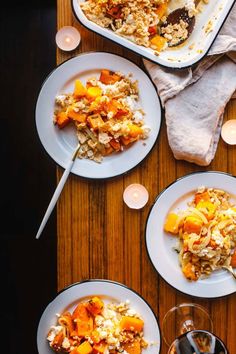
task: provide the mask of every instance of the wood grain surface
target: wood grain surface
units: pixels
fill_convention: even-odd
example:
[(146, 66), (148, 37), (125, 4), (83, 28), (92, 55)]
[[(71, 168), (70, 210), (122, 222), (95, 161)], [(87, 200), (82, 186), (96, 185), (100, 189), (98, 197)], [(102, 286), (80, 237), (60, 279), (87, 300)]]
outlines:
[[(196, 299), (178, 292), (161, 279), (153, 268), (146, 253), (144, 235), (145, 224), (149, 210), (157, 195), (176, 178), (195, 171), (204, 170), (217, 170), (227, 172), (236, 175), (236, 148), (228, 146), (221, 140), (214, 160), (210, 166), (204, 168), (185, 162), (175, 160), (169, 147), (167, 138), (165, 122), (163, 117), (163, 122), (158, 140), (150, 155), (136, 168), (124, 176), (109, 180), (93, 181), (83, 179), (72, 174), (66, 184), (57, 206), (57, 213), (58, 291), (72, 283), (90, 278), (102, 278), (114, 280), (125, 284), (140, 293), (152, 307), (159, 319), (160, 326), (165, 313), (177, 303), (192, 302), (198, 303), (206, 307), (212, 316), (214, 327), (214, 332), (226, 343), (231, 354), (236, 353), (236, 324), (235, 320), (236, 306), (236, 294), (219, 299), (213, 300)], [(72, 25), (78, 28), (81, 33), (82, 39), (79, 49), (68, 54), (57, 49), (57, 65), (81, 52), (96, 51), (105, 51), (119, 54), (135, 62), (142, 68), (141, 57), (87, 30), (79, 24), (73, 15), (69, 0), (57, 0), (57, 21), (58, 29), (65, 25)], [(148, 204), (140, 211), (131, 210), (123, 203), (122, 196), (124, 188), (131, 183), (142, 183), (148, 189), (150, 196)], [(236, 100), (231, 100), (226, 108), (225, 119), (236, 118)], [(163, 341), (161, 354), (166, 354), (168, 349)], [(57, 174), (58, 182), (62, 174), (62, 168), (57, 168)]]

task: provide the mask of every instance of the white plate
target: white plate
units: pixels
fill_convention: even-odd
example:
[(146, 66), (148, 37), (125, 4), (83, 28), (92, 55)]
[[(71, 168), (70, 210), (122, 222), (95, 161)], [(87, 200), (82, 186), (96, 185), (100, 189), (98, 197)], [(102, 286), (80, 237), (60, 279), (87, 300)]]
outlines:
[[(74, 13), (76, 17), (84, 26), (93, 31), (143, 56), (143, 57), (166, 67), (175, 68), (183, 68), (191, 66), (203, 58), (207, 53), (221, 28), (235, 1), (236, 0), (210, 0), (208, 4), (203, 6), (204, 10), (196, 16), (196, 23), (193, 32), (185, 44), (175, 48), (175, 49), (168, 48), (170, 49), (161, 52), (159, 56), (155, 55), (153, 50), (136, 44), (125, 38), (118, 35), (111, 30), (101, 27), (89, 20), (87, 18), (79, 6), (86, 0), (71, 0)], [(183, 0), (171, 0), (175, 3), (175, 7), (182, 7)], [(211, 31), (207, 32), (207, 27), (211, 20)], [(188, 47), (192, 45), (194, 45), (193, 50)]]
[(39, 354), (51, 354), (53, 353), (49, 346), (48, 342), (46, 339), (50, 326), (57, 324), (57, 318), (56, 314), (61, 313), (64, 311), (73, 311), (79, 301), (90, 298), (94, 295), (101, 296), (105, 302), (109, 302), (113, 301), (122, 302), (126, 300), (130, 300), (130, 306), (136, 310), (142, 317), (144, 321), (144, 337), (149, 342), (154, 342), (154, 344), (149, 346), (147, 349), (143, 349), (142, 354), (156, 354), (160, 353), (161, 341), (160, 331), (158, 321), (153, 311), (144, 299), (134, 291), (119, 283), (107, 280), (90, 280), (74, 284), (62, 291), (47, 307), (43, 313), (38, 326), (37, 337), (37, 345)]
[(130, 61), (119, 56), (107, 53), (97, 53), (86, 53), (73, 58), (65, 62), (56, 68), (48, 77), (44, 83), (39, 94), (36, 106), (36, 126), (42, 144), (50, 156), (61, 166), (65, 168), (68, 163), (77, 144), (76, 132), (74, 126), (68, 126), (61, 130), (53, 124), (53, 115), (55, 107), (55, 96), (61, 93), (73, 92), (75, 79), (79, 78), (85, 83), (87, 79), (94, 75), (98, 77), (102, 68), (106, 68), (113, 71), (120, 71), (125, 74), (133, 73), (133, 80), (138, 80), (140, 94), (139, 103), (146, 113), (144, 118), (146, 123), (151, 129), (148, 139), (135, 142), (131, 147), (120, 153), (115, 153), (109, 156), (105, 157), (101, 164), (95, 162), (87, 159), (76, 159), (71, 172), (82, 177), (98, 179), (117, 176), (127, 172), (139, 164), (148, 154), (154, 145), (159, 133), (161, 121), (161, 109), (159, 99), (153, 84), (147, 75), (136, 65)]
[(198, 172), (182, 177), (165, 189), (157, 198), (148, 216), (146, 228), (146, 244), (148, 253), (155, 268), (165, 281), (178, 290), (182, 292), (193, 296), (209, 298), (214, 298), (224, 296), (236, 292), (236, 282), (232, 275), (225, 270), (221, 270), (213, 272), (208, 279), (201, 279), (195, 282), (190, 282), (185, 278), (179, 265), (177, 253), (173, 249), (177, 242), (177, 238), (164, 232), (163, 228), (166, 216), (172, 210), (181, 210), (186, 209), (187, 203), (193, 196), (199, 186), (204, 186), (208, 187), (219, 188), (229, 192), (232, 197), (233, 202), (236, 203), (236, 178), (228, 174), (217, 172)]

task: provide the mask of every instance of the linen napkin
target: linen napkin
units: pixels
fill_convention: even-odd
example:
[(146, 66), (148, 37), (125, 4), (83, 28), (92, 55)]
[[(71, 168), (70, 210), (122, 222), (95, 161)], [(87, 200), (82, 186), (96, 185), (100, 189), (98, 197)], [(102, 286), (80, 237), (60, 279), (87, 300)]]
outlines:
[(235, 4), (229, 16), (206, 57), (198, 64), (194, 67), (180, 70), (165, 68), (144, 59), (144, 64), (152, 79), (157, 88), (162, 104), (165, 110), (168, 140), (175, 158), (179, 160), (185, 160), (203, 166), (209, 165), (214, 158), (219, 139), (225, 106), (236, 90), (236, 6)]

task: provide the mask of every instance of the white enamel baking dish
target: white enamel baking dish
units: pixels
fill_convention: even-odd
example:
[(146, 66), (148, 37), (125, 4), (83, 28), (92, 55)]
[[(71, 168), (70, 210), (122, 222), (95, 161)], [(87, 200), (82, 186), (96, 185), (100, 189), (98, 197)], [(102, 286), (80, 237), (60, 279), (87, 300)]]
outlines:
[[(209, 0), (208, 4), (202, 6), (203, 11), (196, 16), (196, 22), (195, 27), (191, 35), (184, 45), (172, 49), (170, 48), (162, 52), (157, 56), (155, 55), (153, 50), (136, 44), (125, 38), (118, 35), (111, 30), (101, 27), (87, 19), (80, 7), (80, 4), (86, 0), (71, 0), (73, 12), (78, 21), (87, 28), (121, 45), (139, 54), (143, 57), (166, 67), (175, 68), (185, 68), (191, 66), (199, 61), (205, 56), (221, 28), (235, 1), (236, 0)], [(182, 0), (172, 0), (176, 7), (181, 7)], [(211, 28), (210, 32), (207, 28)], [(213, 24), (210, 27), (209, 24)]]

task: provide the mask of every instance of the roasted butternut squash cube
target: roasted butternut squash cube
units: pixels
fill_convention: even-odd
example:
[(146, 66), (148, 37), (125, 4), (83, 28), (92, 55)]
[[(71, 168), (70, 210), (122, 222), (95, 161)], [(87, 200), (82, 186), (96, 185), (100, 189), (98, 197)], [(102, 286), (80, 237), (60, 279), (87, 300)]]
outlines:
[(104, 122), (100, 115), (101, 114), (93, 114), (95, 115), (88, 116), (87, 121), (91, 128), (95, 130), (96, 130), (103, 126)]
[(235, 248), (233, 255), (231, 257), (231, 261), (230, 265), (234, 268), (236, 268), (236, 250)]
[(195, 266), (193, 264), (189, 263), (183, 267), (182, 270), (183, 273), (186, 278), (190, 280), (196, 281), (198, 278), (198, 277), (195, 270)]
[(126, 330), (136, 332), (141, 332), (143, 329), (144, 324), (143, 320), (133, 317), (127, 316), (123, 316), (121, 319), (120, 323), (120, 327), (122, 330)]
[(123, 345), (123, 349), (129, 354), (140, 354), (141, 352), (141, 348), (140, 341), (136, 340), (132, 341), (134, 342), (126, 343)]
[(87, 90), (86, 88), (78, 78), (77, 80), (75, 80), (74, 92), (74, 96), (80, 98), (78, 97), (82, 97), (86, 96)]
[(165, 48), (167, 44), (167, 40), (163, 37), (159, 35), (155, 35), (154, 37), (150, 39), (151, 46), (155, 48), (158, 52), (160, 52)]
[(55, 124), (61, 129), (65, 127), (70, 121), (70, 120), (66, 112), (59, 112), (56, 116), (55, 120)]
[(210, 196), (208, 192), (206, 191), (201, 193), (196, 193), (194, 199), (194, 201), (196, 205), (201, 201), (210, 201)]
[(166, 14), (168, 5), (167, 6), (167, 2), (165, 2), (163, 3), (158, 5), (156, 11), (155, 11), (159, 18), (160, 19)]
[(103, 302), (100, 298), (96, 297), (93, 297), (92, 299), (88, 301), (87, 306), (88, 311), (93, 315), (97, 315), (101, 313), (104, 307), (104, 303)]
[(110, 144), (114, 150), (119, 151), (121, 149), (121, 145), (119, 141), (117, 141), (114, 139), (113, 138), (110, 142)]
[(200, 200), (202, 201), (199, 201), (196, 207), (199, 210), (203, 213), (208, 220), (210, 220), (215, 217), (214, 216), (216, 209), (216, 204), (215, 206), (212, 202), (208, 201)]
[(96, 86), (92, 86), (88, 88), (87, 91), (87, 98), (91, 100), (95, 100), (98, 97), (102, 96), (102, 89), (100, 87)]
[(113, 84), (118, 81), (120, 81), (121, 77), (119, 75), (115, 74), (115, 72), (107, 70), (108, 69), (103, 69), (101, 72), (99, 80), (104, 84), (108, 85), (109, 84)]
[(108, 346), (104, 341), (100, 341), (102, 342), (93, 345), (93, 353), (96, 354), (100, 354), (105, 352)]
[(93, 330), (93, 319), (89, 312), (87, 311), (86, 304), (84, 303), (80, 303), (75, 309), (72, 314), (72, 318), (74, 321), (76, 328), (76, 332), (79, 337), (83, 337), (90, 334)]
[(86, 122), (87, 115), (83, 113), (77, 112), (75, 112), (73, 108), (69, 108), (67, 112), (68, 117), (73, 120), (76, 121), (80, 122), (78, 123), (82, 123)]
[(73, 354), (90, 354), (93, 350), (93, 348), (92, 347), (88, 341), (85, 341), (81, 344), (70, 353)]
[(136, 141), (137, 139), (138, 138), (125, 137), (121, 136), (123, 137), (120, 137), (120, 142), (121, 140), (122, 145), (127, 146)]
[(179, 221), (178, 223), (179, 218), (177, 214), (173, 213), (169, 213), (165, 221), (164, 228), (165, 231), (174, 234), (178, 234), (178, 233)]
[(132, 138), (136, 138), (140, 136), (143, 132), (142, 128), (134, 124), (128, 124), (129, 131), (128, 135)]
[(187, 234), (194, 233), (199, 234), (203, 225), (203, 221), (199, 218), (194, 216), (189, 216), (185, 218), (184, 223), (184, 227), (183, 225), (184, 232), (189, 233)]

